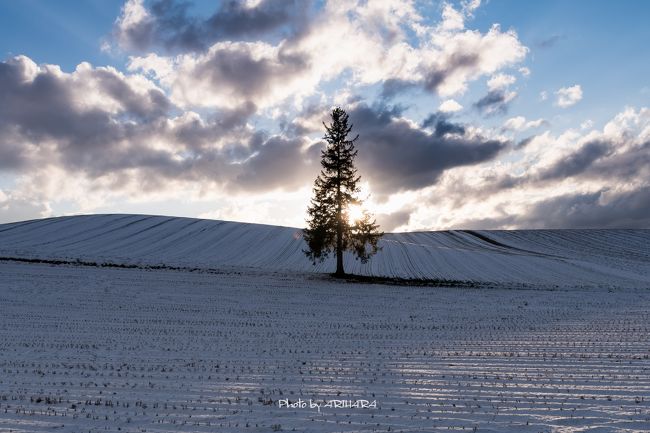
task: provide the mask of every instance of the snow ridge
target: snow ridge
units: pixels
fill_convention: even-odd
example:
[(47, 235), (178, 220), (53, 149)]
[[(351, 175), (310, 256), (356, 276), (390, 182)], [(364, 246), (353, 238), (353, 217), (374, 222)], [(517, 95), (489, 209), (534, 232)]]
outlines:
[[(363, 264), (348, 255), (345, 259), (346, 272), (364, 275), (404, 278), (458, 280), (486, 283), (507, 283), (565, 287), (569, 286), (650, 287), (650, 230), (625, 229), (581, 230), (557, 230), (474, 231), (464, 230), (400, 233), (389, 233), (379, 242), (382, 249), (369, 263)], [(49, 218), (0, 225), (0, 257), (76, 260), (133, 265), (159, 265), (221, 269), (231, 268), (307, 272), (332, 272), (334, 265), (332, 258), (314, 266), (302, 252), (305, 247), (300, 228), (176, 217), (116, 214)]]

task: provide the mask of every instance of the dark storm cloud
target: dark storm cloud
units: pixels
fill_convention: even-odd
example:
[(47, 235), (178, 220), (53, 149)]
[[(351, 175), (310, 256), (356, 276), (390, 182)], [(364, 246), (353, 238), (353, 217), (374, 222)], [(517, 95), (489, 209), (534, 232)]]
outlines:
[(459, 166), (475, 164), (491, 159), (507, 146), (506, 142), (475, 137), (430, 134), (404, 120), (398, 118), (399, 111), (384, 107), (372, 108), (363, 104), (350, 111), (350, 117), (355, 126), (355, 131), (361, 135), (358, 142), (359, 156), (359, 165), (363, 175), (367, 177), (373, 186), (373, 191), (383, 194), (392, 193), (403, 190), (414, 190), (433, 185), (444, 170)]
[(612, 193), (605, 190), (584, 194), (572, 194), (555, 197), (541, 201), (533, 205), (524, 214), (516, 215), (504, 215), (504, 217), (469, 220), (460, 225), (465, 228), (471, 228), (494, 229), (512, 226), (519, 228), (650, 228), (650, 186), (643, 186), (628, 192)]
[(504, 114), (508, 111), (508, 100), (504, 91), (502, 90), (491, 90), (483, 97), (473, 104), (476, 109), (485, 115)]
[(173, 0), (159, 0), (151, 3), (148, 9), (149, 15), (148, 19), (126, 26), (118, 24), (115, 29), (116, 37), (129, 48), (141, 51), (146, 51), (155, 46), (162, 46), (170, 50), (193, 51), (203, 50), (215, 42), (227, 40), (253, 40), (262, 36), (285, 35), (298, 31), (308, 19), (311, 2), (300, 0), (263, 0), (253, 7), (246, 7), (243, 1), (227, 0), (219, 3), (218, 9), (207, 19), (190, 16), (190, 3)]

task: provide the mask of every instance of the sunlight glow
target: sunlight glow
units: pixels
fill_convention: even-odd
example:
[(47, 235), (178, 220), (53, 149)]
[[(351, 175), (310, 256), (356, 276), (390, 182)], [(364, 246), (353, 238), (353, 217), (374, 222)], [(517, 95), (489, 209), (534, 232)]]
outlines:
[(362, 206), (358, 205), (351, 205), (348, 209), (348, 222), (350, 225), (354, 225), (355, 223), (363, 218), (363, 210)]

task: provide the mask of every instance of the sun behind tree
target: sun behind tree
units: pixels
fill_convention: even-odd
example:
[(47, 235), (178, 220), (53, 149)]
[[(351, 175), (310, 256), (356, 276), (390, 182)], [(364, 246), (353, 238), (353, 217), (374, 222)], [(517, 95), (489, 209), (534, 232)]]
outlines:
[(349, 250), (364, 263), (378, 251), (378, 242), (383, 233), (372, 216), (361, 207), (362, 201), (357, 197), (360, 191), (358, 184), (360, 180), (354, 162), (357, 152), (354, 147), (354, 143), (359, 137), (349, 140), (347, 138), (352, 129), (352, 125), (348, 123), (348, 114), (338, 106), (331, 113), (332, 122), (328, 125), (323, 123), (326, 130), (324, 138), (327, 142), (327, 148), (321, 151), (321, 163), (322, 169), (314, 184), (314, 195), (308, 210), (308, 226), (303, 232), (308, 249), (304, 251), (314, 264), (327, 258), (334, 251), (337, 261), (335, 276), (341, 277), (345, 275), (343, 263), (343, 252)]

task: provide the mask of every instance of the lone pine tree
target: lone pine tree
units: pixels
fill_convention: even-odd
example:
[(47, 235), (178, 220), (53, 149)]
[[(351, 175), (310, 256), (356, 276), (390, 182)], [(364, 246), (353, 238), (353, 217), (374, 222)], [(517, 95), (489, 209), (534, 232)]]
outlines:
[(318, 261), (322, 261), (334, 252), (336, 256), (336, 276), (344, 276), (343, 252), (349, 250), (364, 263), (378, 251), (378, 241), (383, 234), (370, 214), (364, 210), (361, 217), (355, 221), (350, 221), (350, 206), (360, 206), (363, 202), (358, 198), (360, 177), (354, 164), (354, 159), (358, 153), (353, 144), (360, 136), (347, 140), (353, 125), (348, 123), (348, 114), (340, 108), (335, 108), (331, 113), (332, 124), (323, 124), (326, 130), (324, 138), (327, 143), (327, 148), (321, 151), (321, 163), (322, 169), (314, 184), (314, 195), (308, 210), (308, 226), (303, 232), (308, 249), (304, 251), (314, 264)]

